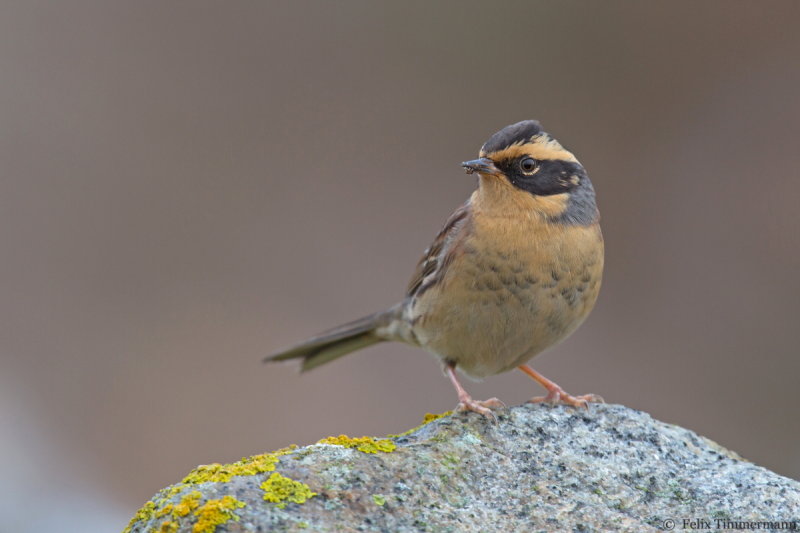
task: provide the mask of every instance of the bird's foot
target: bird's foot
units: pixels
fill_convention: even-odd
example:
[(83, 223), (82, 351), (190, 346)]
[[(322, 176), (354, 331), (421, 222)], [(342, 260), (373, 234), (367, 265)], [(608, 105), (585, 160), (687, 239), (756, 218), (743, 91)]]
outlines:
[(543, 397), (534, 397), (527, 403), (547, 403), (551, 405), (562, 404), (568, 405), (579, 408), (582, 407), (588, 410), (590, 402), (594, 402), (605, 403), (602, 397), (594, 394), (590, 394), (578, 396), (573, 396), (566, 393), (559, 385), (545, 377), (526, 364), (522, 364), (517, 368), (535, 380), (548, 391), (547, 395)]
[(455, 362), (447, 362), (445, 365), (445, 371), (453, 384), (457, 392), (459, 401), (455, 411), (460, 412), (470, 411), (478, 413), (482, 415), (496, 423), (497, 418), (491, 409), (506, 408), (505, 404), (496, 398), (492, 398), (488, 400), (482, 401), (473, 400), (460, 384), (455, 373)]
[(496, 416), (491, 409), (501, 409), (507, 406), (497, 398), (493, 398), (483, 401), (473, 400), (470, 396), (461, 397), (458, 405), (455, 410), (458, 412), (470, 411), (478, 413), (490, 419), (495, 422), (497, 422)]
[(549, 390), (546, 396), (535, 397), (528, 401), (528, 403), (545, 403), (552, 405), (563, 404), (578, 408), (584, 408), (589, 409), (589, 403), (605, 403), (602, 397), (595, 394), (589, 394), (577, 396), (573, 396), (567, 393), (557, 385), (555, 388)]

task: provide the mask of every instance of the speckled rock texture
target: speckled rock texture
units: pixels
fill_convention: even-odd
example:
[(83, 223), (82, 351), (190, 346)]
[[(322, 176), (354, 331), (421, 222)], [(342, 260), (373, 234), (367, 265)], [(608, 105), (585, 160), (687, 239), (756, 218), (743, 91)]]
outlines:
[[(498, 412), (497, 424), (473, 413), (460, 413), (433, 420), (408, 434), (377, 442), (383, 445), (367, 447), (318, 444), (254, 458), (261, 465), (256, 474), (223, 476), (228, 481), (204, 481), (202, 475), (163, 490), (134, 517), (129, 530), (135, 532), (354, 531), (389, 532), (684, 531), (693, 530), (729, 531), (752, 529), (781, 531), (792, 528), (787, 522), (800, 520), (800, 483), (757, 466), (691, 431), (656, 421), (644, 413), (616, 405), (593, 405), (589, 412), (560, 406), (523, 405)], [(211, 472), (238, 472), (217, 464)]]

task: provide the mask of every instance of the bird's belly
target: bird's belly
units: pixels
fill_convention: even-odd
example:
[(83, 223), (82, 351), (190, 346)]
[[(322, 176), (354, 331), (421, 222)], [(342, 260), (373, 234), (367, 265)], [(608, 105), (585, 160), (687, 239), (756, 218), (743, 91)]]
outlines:
[(465, 373), (474, 377), (483, 377), (509, 370), (525, 362), (543, 350), (567, 337), (586, 317), (595, 303), (599, 290), (602, 267), (602, 244), (598, 255), (596, 245), (583, 253), (558, 254), (558, 250), (547, 250), (543, 256), (541, 247), (519, 248), (512, 250), (483, 251), (480, 255), (468, 249), (451, 267), (440, 288), (424, 294), (414, 306), (414, 314), (418, 317), (413, 328), (416, 337), (422, 347), (447, 361), (452, 361)]

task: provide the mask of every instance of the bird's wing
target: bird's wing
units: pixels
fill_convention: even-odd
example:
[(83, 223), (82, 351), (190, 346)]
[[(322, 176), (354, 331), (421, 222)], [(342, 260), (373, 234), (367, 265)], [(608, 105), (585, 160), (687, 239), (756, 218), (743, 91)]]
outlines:
[(407, 297), (418, 296), (441, 279), (447, 267), (453, 258), (454, 245), (457, 241), (456, 237), (468, 221), (470, 217), (470, 205), (468, 201), (453, 212), (430, 246), (425, 251), (417, 266), (405, 293)]

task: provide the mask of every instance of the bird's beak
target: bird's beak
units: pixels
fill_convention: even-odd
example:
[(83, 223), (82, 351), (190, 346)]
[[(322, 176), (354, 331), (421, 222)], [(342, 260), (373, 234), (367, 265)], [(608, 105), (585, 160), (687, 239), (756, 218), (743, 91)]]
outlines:
[(499, 171), (491, 159), (485, 157), (474, 160), (463, 162), (461, 164), (466, 171), (467, 174), (472, 174), (473, 172), (477, 172), (481, 174), (497, 174)]

